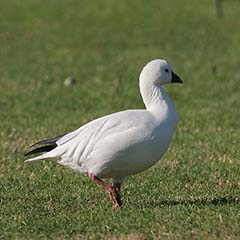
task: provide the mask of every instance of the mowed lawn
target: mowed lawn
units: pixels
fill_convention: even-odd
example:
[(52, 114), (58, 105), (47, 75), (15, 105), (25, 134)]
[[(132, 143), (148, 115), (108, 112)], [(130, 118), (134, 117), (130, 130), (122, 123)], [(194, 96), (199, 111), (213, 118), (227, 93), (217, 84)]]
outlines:
[[(148, 0), (123, 1), (51, 0), (46, 1), (34, 0), (1, 0), (0, 5), (0, 201), (0, 239), (139, 239), (240, 239), (240, 56), (240, 1), (223, 1), (224, 16), (220, 19), (216, 19), (213, 1), (205, 0)], [(24, 163), (24, 154), (32, 143), (47, 137), (52, 137), (75, 129), (94, 118), (125, 109), (144, 107), (138, 88), (138, 76), (144, 64), (153, 58), (165, 58), (171, 63), (174, 69), (185, 81), (184, 85), (169, 85), (165, 88), (177, 107), (180, 118), (178, 129), (171, 147), (160, 163), (147, 171), (127, 178), (122, 190), (124, 206), (122, 210), (113, 210), (106, 193), (87, 178), (55, 164), (44, 161), (31, 164)], [(63, 86), (63, 81), (70, 76), (76, 78), (78, 83), (69, 87)]]

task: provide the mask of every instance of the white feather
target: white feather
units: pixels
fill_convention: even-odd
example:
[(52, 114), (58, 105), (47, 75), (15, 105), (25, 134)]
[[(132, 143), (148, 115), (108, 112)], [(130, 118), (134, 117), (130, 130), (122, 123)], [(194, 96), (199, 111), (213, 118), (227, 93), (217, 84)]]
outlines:
[[(165, 60), (154, 60), (145, 66), (140, 76), (140, 89), (144, 102), (146, 106), (146, 110), (130, 110), (119, 112), (105, 116), (88, 123), (80, 128), (61, 137), (57, 142), (57, 147), (49, 152), (37, 157), (25, 161), (32, 161), (46, 159), (52, 160), (62, 165), (69, 167), (78, 172), (89, 172), (101, 178), (108, 178), (121, 179), (126, 176), (138, 173), (147, 169), (157, 162), (163, 156), (172, 140), (178, 121), (178, 116), (174, 106), (162, 87), (162, 85), (171, 82), (171, 67)], [(169, 73), (163, 70), (169, 68)]]

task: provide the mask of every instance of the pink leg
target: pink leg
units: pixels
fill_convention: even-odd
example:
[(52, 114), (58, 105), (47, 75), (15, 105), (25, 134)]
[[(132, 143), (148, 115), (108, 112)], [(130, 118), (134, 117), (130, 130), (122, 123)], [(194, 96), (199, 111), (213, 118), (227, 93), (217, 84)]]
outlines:
[(105, 182), (93, 174), (92, 173), (88, 173), (89, 178), (95, 182), (99, 185), (106, 189), (112, 202), (114, 208), (121, 208), (122, 204), (121, 200), (120, 191), (121, 186), (120, 184), (116, 184), (112, 185)]
[(121, 184), (115, 184), (117, 183), (113, 184), (113, 187), (115, 190), (116, 201), (117, 201), (119, 207), (123, 206), (122, 205), (121, 197), (120, 192), (121, 188)]

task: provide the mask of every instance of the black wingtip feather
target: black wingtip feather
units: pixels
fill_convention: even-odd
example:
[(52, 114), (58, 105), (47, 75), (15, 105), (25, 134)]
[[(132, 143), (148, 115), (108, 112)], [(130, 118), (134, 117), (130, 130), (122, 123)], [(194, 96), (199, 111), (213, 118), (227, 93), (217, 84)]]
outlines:
[(31, 148), (36, 147), (38, 147), (34, 149), (25, 154), (25, 156), (27, 156), (37, 153), (49, 152), (50, 151), (56, 147), (57, 147), (57, 143), (56, 142), (63, 136), (65, 135), (60, 135), (58, 136), (57, 136), (53, 138), (42, 140), (32, 145)]
[(37, 153), (48, 152), (52, 150), (56, 147), (57, 147), (57, 146), (56, 142), (55, 144), (44, 146), (34, 149), (25, 154), (25, 156), (27, 156)]
[(32, 147), (30, 148), (43, 145), (47, 145), (56, 144), (57, 140), (58, 140), (63, 136), (64, 136), (64, 134), (62, 135), (56, 136), (56, 137), (48, 139), (45, 139), (33, 144), (34, 145), (29, 146)]

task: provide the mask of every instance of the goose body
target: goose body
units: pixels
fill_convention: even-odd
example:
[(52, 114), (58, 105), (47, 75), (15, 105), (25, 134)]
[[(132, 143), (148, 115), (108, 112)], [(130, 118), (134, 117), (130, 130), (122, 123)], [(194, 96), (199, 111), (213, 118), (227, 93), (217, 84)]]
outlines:
[[(79, 173), (87, 173), (95, 181), (104, 187), (98, 180), (102, 181), (101, 178), (112, 178), (115, 185), (121, 185), (125, 177), (134, 174), (144, 171), (159, 161), (167, 150), (173, 138), (178, 122), (178, 115), (174, 105), (167, 95), (162, 85), (173, 82), (181, 82), (181, 79), (172, 71), (171, 66), (164, 60), (158, 59), (152, 61), (145, 66), (141, 72), (139, 84), (141, 93), (146, 109), (140, 110), (128, 110), (111, 114), (92, 121), (86, 124), (74, 131), (56, 138), (42, 141), (33, 146), (41, 146), (26, 155), (41, 151), (47, 148), (49, 151), (39, 156), (25, 160), (30, 161), (48, 159), (70, 168)], [(111, 198), (116, 207), (122, 205), (113, 196)], [(116, 190), (114, 195), (118, 196)]]

